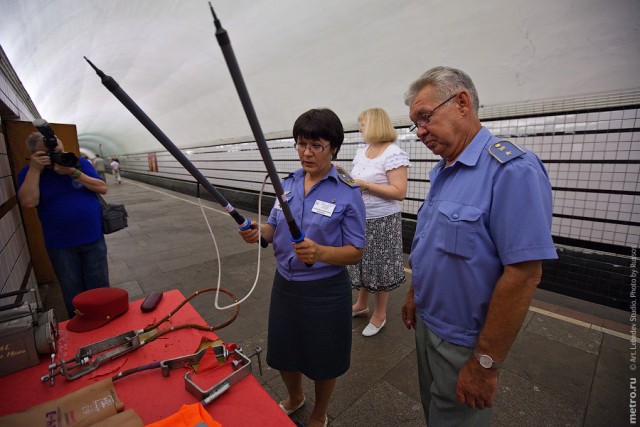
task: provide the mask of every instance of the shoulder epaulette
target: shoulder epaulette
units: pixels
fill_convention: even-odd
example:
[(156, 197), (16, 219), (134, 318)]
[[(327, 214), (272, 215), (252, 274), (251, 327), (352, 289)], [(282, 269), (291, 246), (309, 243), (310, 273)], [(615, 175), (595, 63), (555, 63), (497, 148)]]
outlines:
[(491, 155), (499, 162), (503, 164), (509, 161), (521, 156), (525, 154), (525, 151), (510, 141), (503, 140), (493, 144), (489, 146), (488, 150)]
[(357, 186), (357, 185), (353, 179), (342, 167), (334, 165), (339, 176), (340, 180), (351, 187), (353, 187)]

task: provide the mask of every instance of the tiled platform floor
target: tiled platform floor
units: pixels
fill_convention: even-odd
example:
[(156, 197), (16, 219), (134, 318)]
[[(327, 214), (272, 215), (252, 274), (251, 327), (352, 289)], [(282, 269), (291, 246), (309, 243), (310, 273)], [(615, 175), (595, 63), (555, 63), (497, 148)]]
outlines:
[[(629, 423), (630, 379), (635, 374), (630, 370), (629, 313), (539, 290), (502, 371), (493, 420), (493, 426), (620, 426)], [(129, 228), (107, 236), (109, 255), (111, 286), (127, 289), (131, 299), (138, 299), (152, 291), (163, 291), (178, 288), (186, 296), (199, 289), (216, 286), (218, 273), (217, 256), (196, 198), (125, 179), (117, 186), (108, 175), (109, 191), (107, 201), (125, 204), (129, 214)], [(399, 315), (406, 285), (390, 294), (387, 326), (377, 335), (367, 339), (360, 334), (368, 319), (356, 318), (353, 322), (353, 346), (350, 371), (339, 379), (329, 411), (330, 426), (425, 426), (419, 395), (413, 334), (403, 326)], [(257, 266), (257, 245), (246, 245), (237, 234), (235, 222), (215, 203), (202, 201), (221, 251), (222, 285), (242, 299), (253, 285)], [(219, 333), (226, 342), (236, 342), (248, 350), (257, 345), (266, 348), (268, 302), (274, 270), (274, 260), (270, 248), (262, 252), (259, 277), (255, 292), (243, 303), (238, 319)], [(229, 315), (215, 309), (212, 294), (204, 294), (191, 302), (210, 325)], [(278, 401), (285, 397), (285, 389), (277, 373), (264, 365), (263, 375), (255, 374), (268, 392)], [(61, 306), (57, 290), (44, 288), (42, 294), (47, 306)], [(308, 404), (292, 416), (306, 423), (312, 406)], [(305, 382), (306, 394), (313, 400), (312, 382)], [(220, 305), (228, 303), (221, 295)], [(256, 214), (242, 212), (254, 219)]]

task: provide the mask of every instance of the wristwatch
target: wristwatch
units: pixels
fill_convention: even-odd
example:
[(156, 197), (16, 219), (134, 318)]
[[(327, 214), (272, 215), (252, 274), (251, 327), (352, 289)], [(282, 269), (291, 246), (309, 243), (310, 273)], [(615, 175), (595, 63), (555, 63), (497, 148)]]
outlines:
[(477, 351), (474, 351), (474, 355), (477, 360), (482, 367), (486, 369), (499, 368), (503, 365), (502, 364), (494, 361), (490, 355), (478, 353)]

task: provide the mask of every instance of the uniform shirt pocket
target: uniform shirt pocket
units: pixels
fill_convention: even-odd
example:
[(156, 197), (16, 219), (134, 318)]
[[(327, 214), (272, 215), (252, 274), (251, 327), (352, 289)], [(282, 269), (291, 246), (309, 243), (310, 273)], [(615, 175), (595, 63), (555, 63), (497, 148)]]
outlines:
[(444, 247), (444, 252), (466, 258), (471, 258), (475, 249), (475, 240), (479, 226), (480, 218), (483, 212), (481, 209), (455, 202), (445, 201), (440, 203), (438, 207), (439, 215), (438, 227), (444, 235), (441, 243)]
[[(278, 224), (282, 222), (286, 221), (286, 218), (283, 211), (279, 201), (276, 197), (273, 210), (275, 211), (275, 215), (276, 223)], [(287, 200), (287, 204), (290, 206), (293, 199), (294, 194), (288, 191), (285, 195), (285, 199)]]
[(336, 204), (332, 214), (330, 217), (322, 214), (313, 212), (311, 213), (312, 217), (311, 219), (310, 226), (319, 228), (327, 230), (331, 230), (331, 227), (338, 223), (342, 220), (343, 212), (345, 208), (345, 205)]

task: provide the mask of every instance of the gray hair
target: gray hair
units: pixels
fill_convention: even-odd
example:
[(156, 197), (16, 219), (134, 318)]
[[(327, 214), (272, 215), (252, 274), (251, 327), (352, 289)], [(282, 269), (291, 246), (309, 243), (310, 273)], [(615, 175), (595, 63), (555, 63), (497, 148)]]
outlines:
[(44, 143), (44, 138), (42, 134), (38, 132), (34, 132), (29, 135), (29, 136), (26, 141), (27, 149), (28, 147), (29, 151), (33, 153), (36, 152), (39, 145)]
[(470, 77), (461, 70), (450, 67), (438, 66), (428, 70), (410, 85), (404, 96), (405, 105), (410, 106), (418, 92), (428, 85), (433, 85), (436, 93), (438, 97), (441, 101), (454, 94), (458, 91), (462, 89), (466, 90), (470, 95), (472, 103), (472, 109), (477, 115), (479, 107), (479, 101), (476, 89)]

